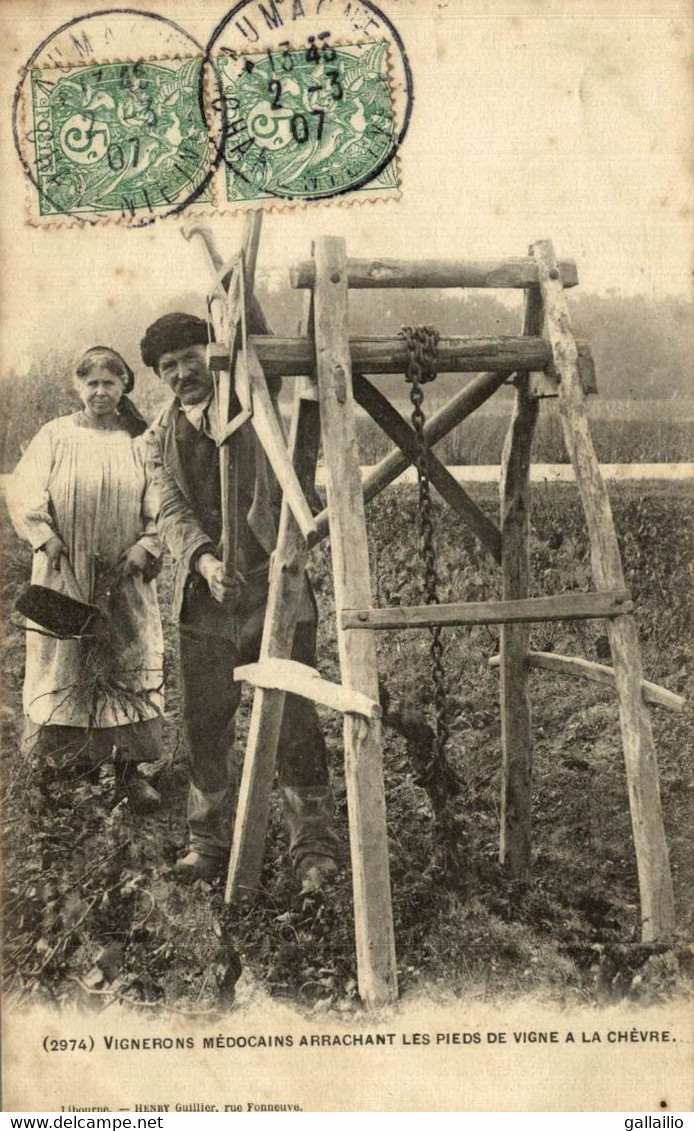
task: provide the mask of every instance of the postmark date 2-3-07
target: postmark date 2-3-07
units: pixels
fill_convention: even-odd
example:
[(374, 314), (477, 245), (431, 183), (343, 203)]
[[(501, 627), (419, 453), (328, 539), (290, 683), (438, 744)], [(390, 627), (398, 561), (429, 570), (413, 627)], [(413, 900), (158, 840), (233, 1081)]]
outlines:
[(225, 171), (226, 197), (229, 202), (272, 197), (317, 199), (367, 185), (370, 193), (398, 187), (393, 151), (394, 125), (393, 106), (388, 84), (388, 44), (384, 42), (332, 46), (328, 30), (308, 38), (307, 46), (293, 50), (288, 40), (280, 42), (277, 51), (269, 48), (259, 54), (245, 54), (240, 60), (221, 55), (218, 62), (226, 113)]

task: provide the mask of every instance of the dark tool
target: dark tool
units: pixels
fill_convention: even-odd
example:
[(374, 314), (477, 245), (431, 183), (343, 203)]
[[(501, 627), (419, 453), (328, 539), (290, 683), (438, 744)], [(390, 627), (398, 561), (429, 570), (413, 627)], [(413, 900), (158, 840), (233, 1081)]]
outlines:
[(61, 639), (68, 639), (94, 635), (98, 621), (104, 615), (99, 607), (83, 601), (74, 573), (67, 558), (64, 555), (61, 559), (61, 574), (66, 592), (57, 591), (45, 586), (31, 584), (19, 597), (14, 605), (15, 611), (49, 634)]

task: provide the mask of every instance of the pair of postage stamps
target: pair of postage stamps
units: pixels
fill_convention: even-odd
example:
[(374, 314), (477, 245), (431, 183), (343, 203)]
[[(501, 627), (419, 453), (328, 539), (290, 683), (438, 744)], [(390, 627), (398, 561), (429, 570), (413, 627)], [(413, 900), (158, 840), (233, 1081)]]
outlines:
[(252, 0), (232, 8), (203, 49), (185, 31), (159, 15), (120, 9), (83, 17), (51, 32), (24, 67), (15, 96), (14, 141), (29, 182), (32, 219), (35, 223), (116, 218), (134, 226), (175, 212), (274, 206), (360, 194), (371, 197), (398, 194), (397, 154), (408, 126), (412, 100), (412, 80), (405, 49), (394, 26), (374, 5), (317, 3), (313, 12), (299, 0), (275, 0), (266, 5)]

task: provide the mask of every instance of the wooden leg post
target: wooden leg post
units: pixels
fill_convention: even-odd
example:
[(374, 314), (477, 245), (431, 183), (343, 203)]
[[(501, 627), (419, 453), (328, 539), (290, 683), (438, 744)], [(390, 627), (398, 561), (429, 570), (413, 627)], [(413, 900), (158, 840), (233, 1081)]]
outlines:
[[(364, 504), (360, 479), (347, 322), (347, 279), (345, 241), (329, 236), (317, 242), (315, 262), (315, 329), (318, 383), (323, 444), (327, 475), (327, 490), (342, 684), (378, 699), (375, 641), (372, 633), (346, 630), (341, 627), (341, 609), (372, 604)], [(349, 815), (359, 993), (368, 1007), (396, 1000), (397, 986), (383, 780), (380, 720), (345, 714), (345, 767)]]
[[(502, 753), (501, 819), (499, 857), (501, 863), (506, 864), (512, 876), (521, 877), (529, 870), (531, 860), (532, 750), (531, 713), (527, 659), (530, 629), (523, 624), (501, 626), (500, 649)], [(513, 413), (503, 450), (500, 485), (502, 600), (527, 598), (529, 590), (529, 564), (528, 541), (530, 495), (529, 477), (532, 443), (538, 412), (538, 401), (527, 394), (529, 374), (519, 375)], [(523, 334), (540, 334), (542, 327), (541, 297), (537, 287), (526, 291), (523, 325)]]
[[(257, 890), (261, 873), (278, 744), (284, 706), (285, 692), (258, 688), (254, 696), (235, 824), (225, 896), (226, 902), (235, 902), (245, 895), (250, 896)], [(260, 657), (261, 661), (269, 657), (290, 658), (291, 654), (308, 553), (307, 545), (286, 498), (283, 498), (277, 547), (272, 557), (269, 592)], [(319, 443), (320, 424), (317, 402), (302, 396), (302, 389), (297, 382), (289, 448), (300, 484), (305, 491), (313, 487)]]
[[(674, 931), (674, 897), (661, 809), (657, 766), (649, 710), (642, 694), (643, 671), (639, 641), (633, 616), (625, 615), (608, 622), (607, 627), (620, 706), (620, 719), (640, 891), (643, 941), (664, 939)], [(559, 405), (565, 442), (574, 468), (586, 518), (591, 547), (591, 563), (597, 589), (624, 589), (623, 571), (609, 499), (592, 443), (585, 407), (585, 397), (578, 373), (577, 352), (561, 280), (551, 243), (543, 240), (533, 246), (544, 305), (546, 334), (550, 341), (559, 378)]]

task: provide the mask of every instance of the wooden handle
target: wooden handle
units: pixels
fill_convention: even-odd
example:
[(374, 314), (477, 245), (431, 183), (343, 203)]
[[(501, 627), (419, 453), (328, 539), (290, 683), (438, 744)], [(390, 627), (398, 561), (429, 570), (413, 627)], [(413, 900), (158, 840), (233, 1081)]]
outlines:
[(182, 227), (181, 232), (184, 238), (189, 241), (195, 236), (199, 236), (203, 242), (215, 277), (223, 266), (224, 261), (217, 249), (212, 231), (207, 225), (191, 222)]
[[(241, 285), (244, 289), (240, 296), (239, 308), (235, 313), (236, 321), (228, 326), (231, 350), (229, 371), (220, 372), (220, 393), (218, 401), (220, 408), (220, 427), (224, 429), (227, 425), (231, 392), (234, 387), (239, 329), (245, 346), (244, 307), (253, 294), (256, 263), (263, 215), (262, 211), (247, 215), (244, 224), (241, 245)], [(220, 447), (220, 479), (222, 514), (222, 541), (224, 572), (233, 578), (238, 568), (239, 510), (238, 473), (230, 474), (231, 464), (230, 439)], [(207, 237), (200, 231), (207, 242)]]

